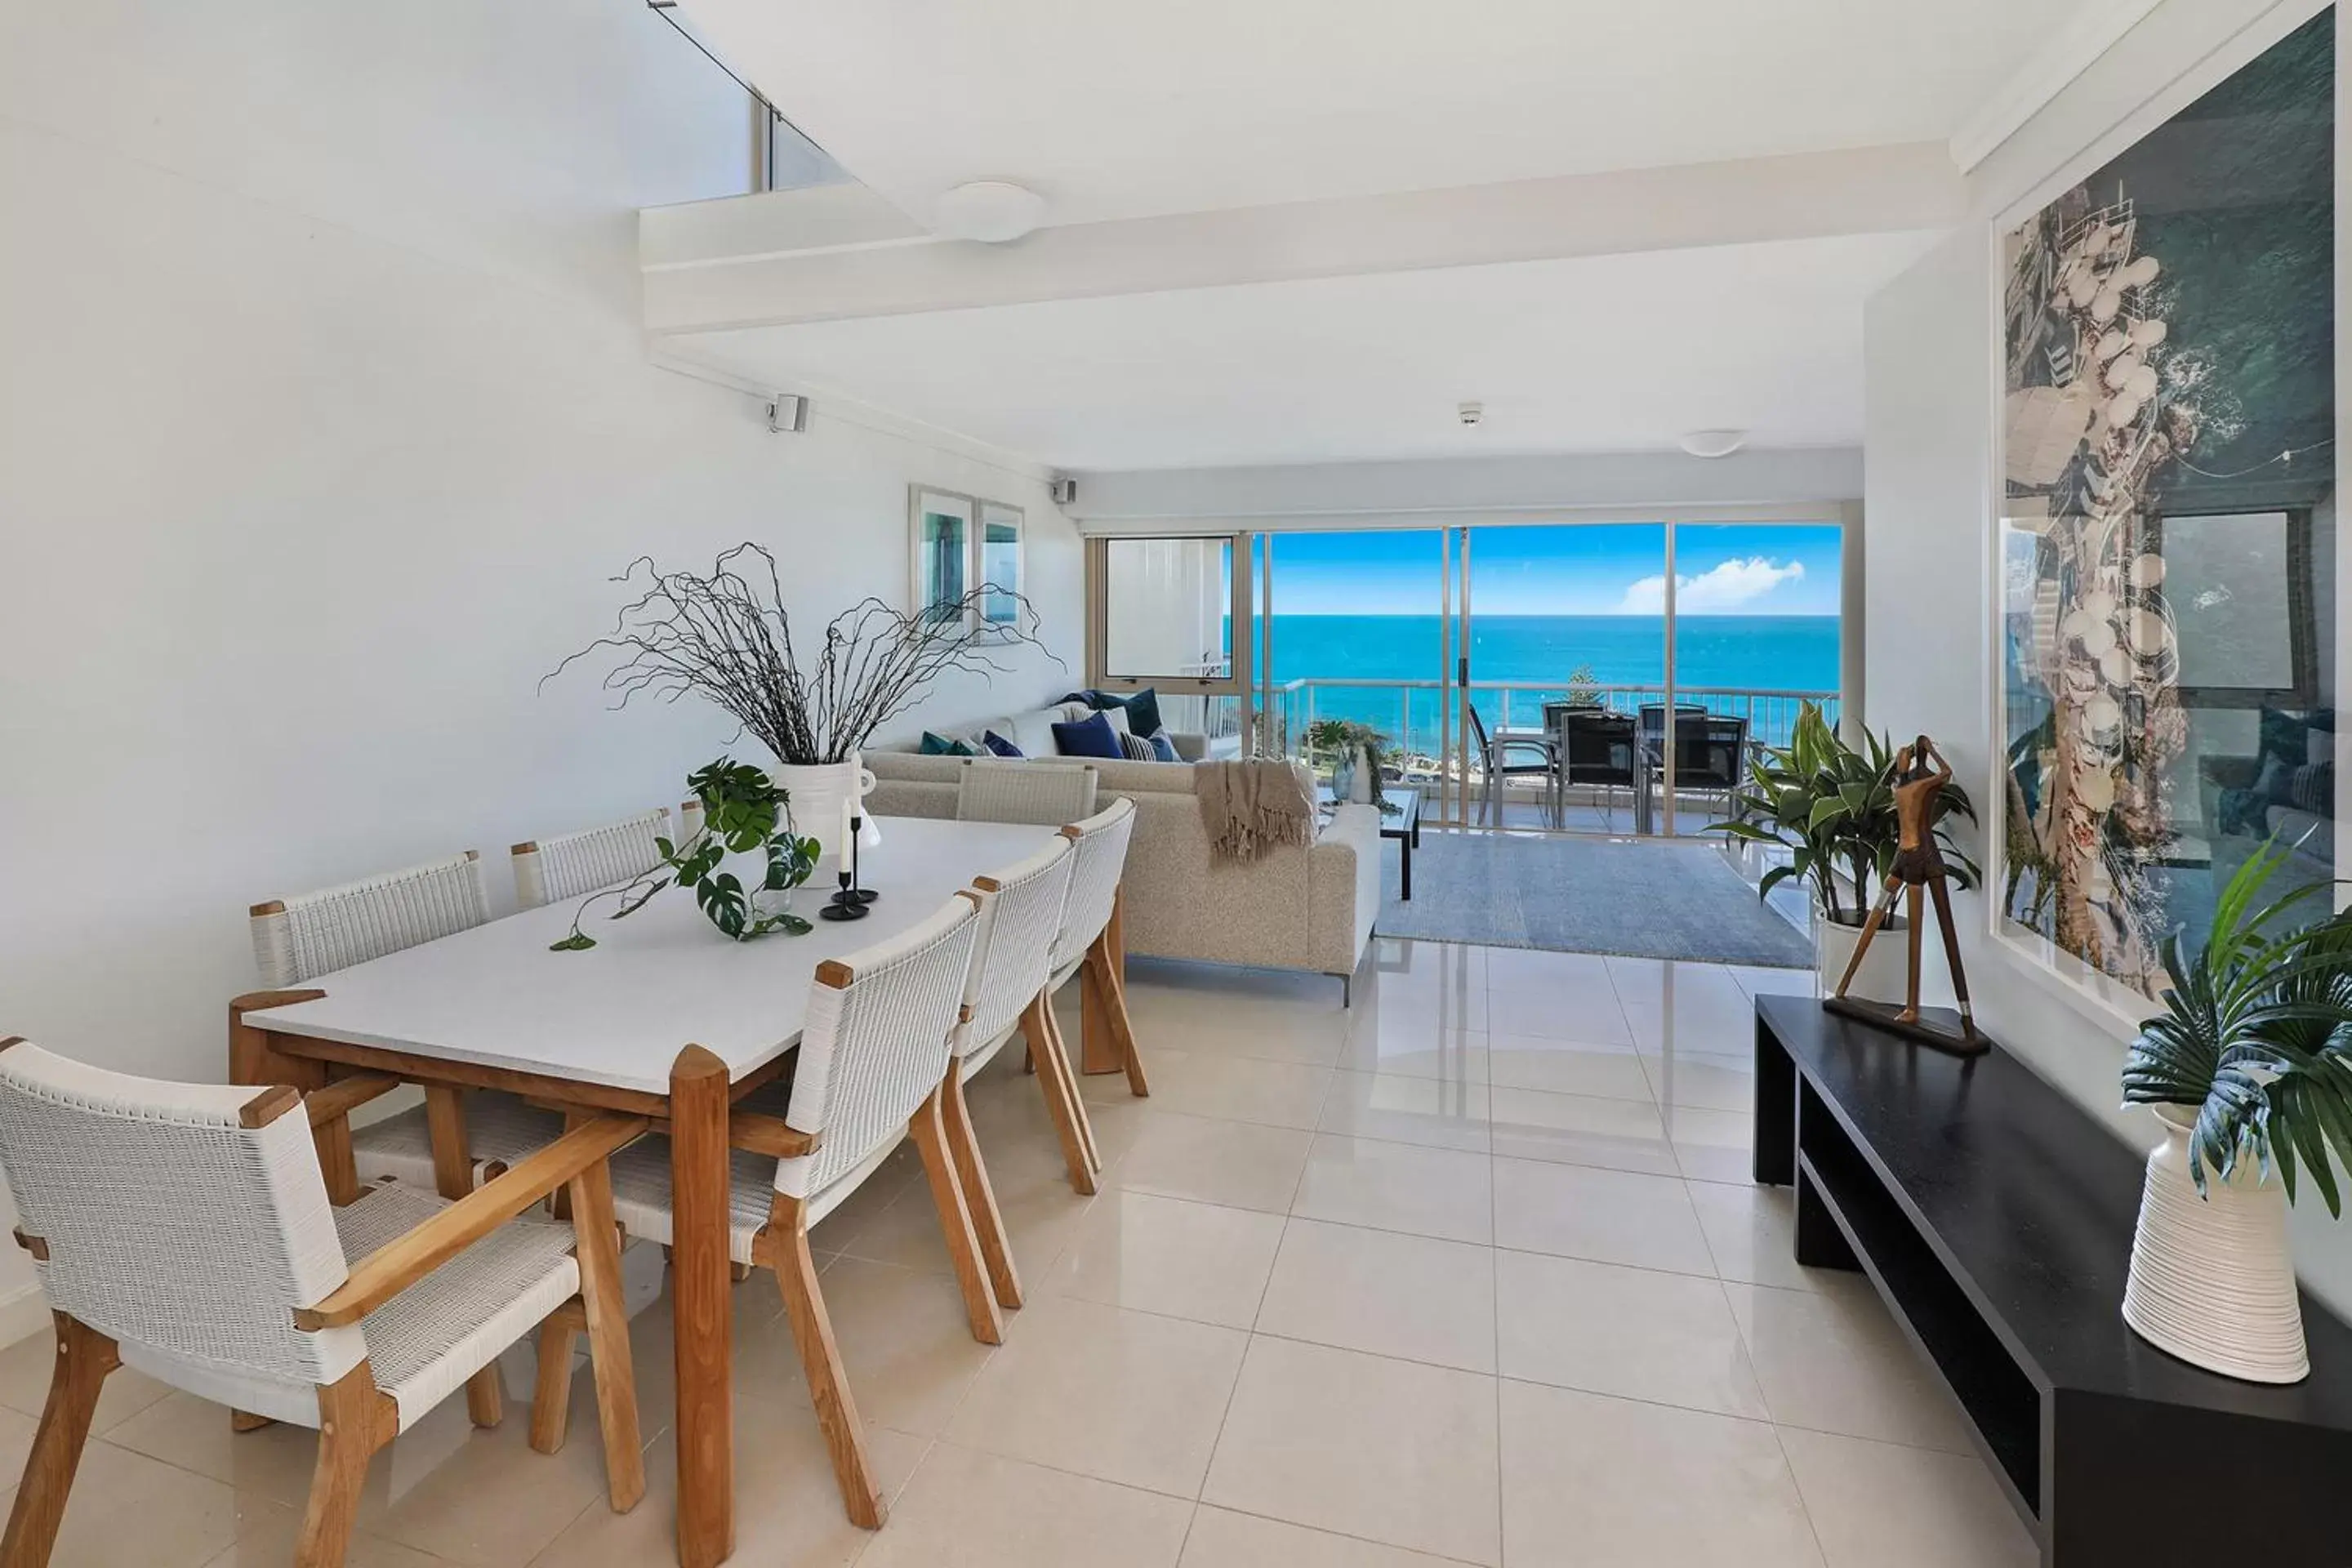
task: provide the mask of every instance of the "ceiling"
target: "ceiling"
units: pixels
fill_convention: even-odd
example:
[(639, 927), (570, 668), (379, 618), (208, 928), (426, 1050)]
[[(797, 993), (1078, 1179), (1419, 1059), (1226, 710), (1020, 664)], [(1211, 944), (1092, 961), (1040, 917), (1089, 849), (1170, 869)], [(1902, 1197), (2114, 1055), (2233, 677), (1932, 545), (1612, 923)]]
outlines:
[[(820, 322), (678, 337), (672, 346), (755, 381), (830, 390), (1073, 470), (1538, 452), (1661, 449), (1691, 428), (1744, 427), (1757, 447), (1856, 445), (1862, 437), (1862, 300), (1922, 255), (1937, 237), (1910, 232), (1351, 277)], [(1455, 405), (1483, 401), (1485, 422), (1465, 431)]]
[(1190, 0), (1183, 5), (1021, 0), (960, 5), (935, 0), (683, 0), (694, 22), (808, 134), (860, 179), (924, 222), (940, 194), (970, 179), (1015, 180), (1045, 194), (1055, 224), (1948, 138), (1995, 95), (2032, 53), (2087, 7), (2078, 0), (1480, 0), (1473, 5), (1375, 0)]

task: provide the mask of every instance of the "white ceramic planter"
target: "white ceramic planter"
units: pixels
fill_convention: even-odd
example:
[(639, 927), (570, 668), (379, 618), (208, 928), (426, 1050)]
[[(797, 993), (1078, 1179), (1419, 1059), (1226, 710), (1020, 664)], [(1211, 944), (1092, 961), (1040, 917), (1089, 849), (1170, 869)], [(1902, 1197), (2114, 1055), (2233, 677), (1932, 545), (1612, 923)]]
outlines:
[[(1900, 1005), (1906, 1000), (1908, 928), (1902, 917), (1890, 917), (1876, 934), (1846, 994), (1852, 999)], [(1860, 937), (1860, 927), (1834, 923), (1816, 911), (1814, 923), (1819, 993), (1824, 998), (1833, 995)]]
[(2242, 1162), (2227, 1183), (2208, 1169), (2207, 1193), (2200, 1197), (2189, 1168), (2189, 1132), (2196, 1114), (2191, 1107), (2154, 1107), (2165, 1134), (2149, 1154), (2122, 1313), (2128, 1325), (2156, 1346), (2199, 1367), (2251, 1382), (2290, 1384), (2308, 1375), (2309, 1366), (2287, 1235), (2287, 1202), (2277, 1182), (2261, 1183), (2253, 1162)]
[[(789, 809), (794, 831), (802, 837), (817, 838), (821, 848), (820, 858), (838, 867), (845, 824), (844, 808), (852, 801), (860, 801), (877, 787), (877, 780), (854, 752), (850, 759), (835, 763), (808, 765), (779, 764), (770, 771), (774, 783), (790, 793)], [(869, 848), (880, 843), (880, 834), (872, 816), (864, 814), (860, 843)]]

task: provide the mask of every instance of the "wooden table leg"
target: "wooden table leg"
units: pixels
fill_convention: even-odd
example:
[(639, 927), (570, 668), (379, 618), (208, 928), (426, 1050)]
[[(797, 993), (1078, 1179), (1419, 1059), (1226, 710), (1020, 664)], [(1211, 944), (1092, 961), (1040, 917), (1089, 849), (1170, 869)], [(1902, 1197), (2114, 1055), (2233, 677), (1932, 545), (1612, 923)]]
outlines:
[[(446, 1084), (429, 1084), (425, 1090), (436, 1187), (440, 1196), (453, 1200), (467, 1196), (474, 1188), (473, 1167), (460, 1089)], [(501, 1424), (504, 1397), (496, 1362), (474, 1373), (466, 1385), (469, 1416), (477, 1427), (492, 1428)]]
[(690, 1045), (677, 1057), (671, 1070), (670, 1106), (674, 1234), (672, 1261), (678, 1475), (677, 1552), (681, 1568), (712, 1568), (733, 1552), (730, 1225), (729, 1074), (722, 1061), (704, 1047)]
[[(1119, 1048), (1109, 1013), (1110, 998), (1092, 973), (1082, 971), (1080, 979), (1082, 1008), (1081, 1029), (1082, 1070), (1089, 1076), (1125, 1071), (1125, 1057)], [(1114, 898), (1112, 912), (1100, 940), (1110, 955), (1114, 972), (1124, 983), (1126, 953), (1123, 933), (1123, 888)]]

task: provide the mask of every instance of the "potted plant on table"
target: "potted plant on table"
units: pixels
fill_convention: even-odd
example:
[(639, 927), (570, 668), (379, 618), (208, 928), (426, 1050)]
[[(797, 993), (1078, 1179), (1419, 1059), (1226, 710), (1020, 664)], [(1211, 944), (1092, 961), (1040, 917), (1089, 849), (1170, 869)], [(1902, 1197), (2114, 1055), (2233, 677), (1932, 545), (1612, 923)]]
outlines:
[(790, 891), (806, 882), (819, 860), (819, 843), (794, 832), (787, 792), (759, 768), (722, 757), (692, 774), (688, 783), (701, 808), (700, 823), (679, 842), (658, 837), (654, 841), (661, 858), (656, 867), (628, 883), (591, 895), (577, 908), (570, 934), (551, 945), (557, 952), (584, 951), (597, 945), (581, 928), (589, 909), (607, 900), (619, 900), (611, 920), (626, 919), (669, 885), (694, 888), (699, 907), (716, 929), (734, 941), (750, 941), (779, 931), (800, 936), (814, 928), (790, 909)]
[(2123, 1310), (2127, 1323), (2157, 1346), (2203, 1368), (2253, 1382), (2293, 1383), (2308, 1374), (2308, 1363), (2285, 1224), (2300, 1174), (2317, 1189), (2332, 1217), (2342, 1214), (2336, 1160), (2352, 1168), (2352, 914), (2337, 913), (2287, 930), (2296, 907), (2330, 890), (2326, 881), (2304, 886), (2257, 908), (2257, 901), (2291, 851), (2270, 839), (2224, 885), (2205, 944), (2191, 959), (2178, 931), (2165, 944), (2165, 1012), (2144, 1022), (2127, 1054), (2122, 1078), (2125, 1102), (2152, 1106), (2164, 1133), (2148, 1158)]
[[(617, 709), (642, 693), (670, 700), (689, 693), (722, 708), (774, 755), (773, 781), (791, 798), (793, 821), (826, 855), (840, 857), (857, 803), (876, 786), (858, 752), (886, 723), (910, 709), (940, 676), (951, 671), (992, 675), (1008, 669), (995, 656), (1012, 643), (1043, 647), (1035, 609), (1018, 593), (983, 582), (959, 599), (906, 612), (868, 597), (824, 625), (813, 655), (796, 646), (777, 563), (769, 551), (748, 541), (719, 555), (709, 574), (660, 570), (650, 557), (641, 557), (616, 581), (639, 587), (610, 633), (564, 659), (548, 678), (604, 651), (619, 656), (603, 680)], [(1007, 600), (1017, 607), (1011, 622), (979, 614), (983, 604), (999, 617)], [(863, 843), (877, 842), (868, 816)]]
[[(1812, 892), (1817, 966), (1823, 993), (1832, 992), (1849, 963), (1872, 906), (1893, 868), (1900, 836), (1895, 800), (1895, 754), (1888, 740), (1863, 731), (1861, 748), (1849, 744), (1813, 702), (1803, 703), (1787, 748), (1764, 748), (1752, 762), (1749, 784), (1733, 795), (1731, 817), (1704, 829), (1748, 842), (1777, 846), (1790, 850), (1790, 861), (1769, 868), (1759, 880), (1759, 898), (1790, 877), (1806, 883)], [(1847, 994), (1865, 1000), (1897, 1002), (1905, 995), (1905, 943), (1878, 942), (1870, 950)], [(1979, 881), (1978, 867), (1948, 837), (1945, 823), (1952, 817), (1976, 820), (1965, 789), (1948, 781), (1937, 795), (1937, 840), (1954, 885), (1972, 889)], [(1908, 929), (1900, 916), (1890, 916), (1881, 930), (1899, 933)]]

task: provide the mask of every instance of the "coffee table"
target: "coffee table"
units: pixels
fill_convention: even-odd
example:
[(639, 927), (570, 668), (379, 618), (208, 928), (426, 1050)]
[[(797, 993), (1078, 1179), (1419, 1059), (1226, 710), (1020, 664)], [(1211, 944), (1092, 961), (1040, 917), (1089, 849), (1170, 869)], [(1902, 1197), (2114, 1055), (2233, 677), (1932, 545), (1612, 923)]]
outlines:
[[(1420, 842), (1422, 795), (1418, 788), (1395, 784), (1383, 785), (1383, 797), (1394, 809), (1382, 811), (1380, 837), (1399, 841), (1401, 847), (1401, 898), (1409, 902), (1412, 895), (1412, 853)], [(1329, 786), (1318, 785), (1318, 805), (1327, 809), (1336, 804)]]

